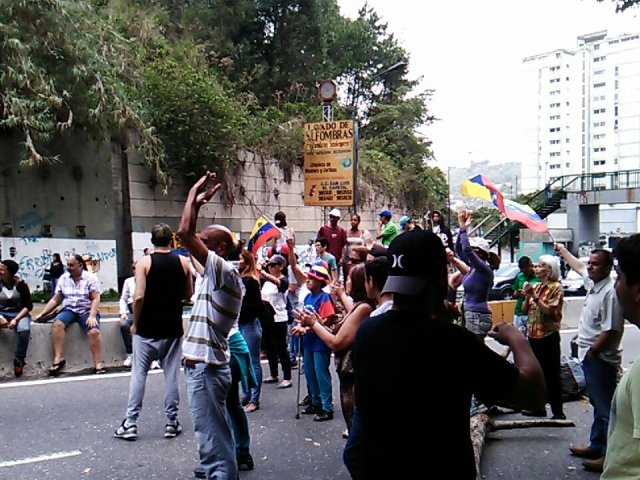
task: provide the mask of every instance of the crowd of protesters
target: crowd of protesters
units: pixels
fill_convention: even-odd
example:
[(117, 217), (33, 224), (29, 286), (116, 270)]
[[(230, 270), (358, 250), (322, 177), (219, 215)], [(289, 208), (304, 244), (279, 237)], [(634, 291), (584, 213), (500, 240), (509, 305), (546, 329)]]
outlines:
[[(159, 360), (167, 383), (165, 438), (179, 436), (177, 377), (179, 364), (184, 367), (190, 411), (195, 429), (200, 461), (193, 473), (200, 478), (236, 479), (238, 470), (253, 470), (247, 415), (261, 408), (266, 383), (281, 389), (292, 388), (292, 369), (304, 368), (307, 394), (299, 403), (315, 422), (333, 421), (335, 412), (332, 375), (338, 375), (340, 408), (345, 424), (344, 463), (353, 479), (410, 476), (415, 471), (412, 462), (395, 462), (397, 458), (418, 458), (423, 452), (420, 442), (389, 441), (406, 435), (406, 395), (392, 387), (426, 380), (434, 393), (422, 398), (422, 407), (440, 414), (411, 417), (416, 431), (438, 430), (440, 438), (430, 454), (444, 458), (453, 449), (461, 455), (446, 473), (451, 478), (477, 478), (468, 418), (482, 408), (504, 403), (521, 410), (523, 415), (547, 417), (547, 402), (554, 420), (564, 420), (560, 380), (560, 330), (563, 300), (558, 257), (583, 276), (588, 291), (577, 337), (594, 418), (588, 446), (570, 446), (570, 453), (583, 458), (586, 470), (616, 472), (624, 468), (622, 437), (620, 419), (608, 413), (612, 407), (628, 415), (631, 392), (616, 395), (624, 318), (638, 303), (638, 235), (623, 244), (624, 272), (619, 271), (618, 283), (610, 277), (615, 255), (605, 250), (594, 250), (585, 266), (561, 245), (554, 245), (558, 256), (542, 255), (536, 263), (524, 255), (518, 262), (521, 271), (514, 283), (515, 312), (513, 324), (496, 322), (487, 298), (500, 260), (484, 238), (472, 235), (473, 214), (459, 208), (457, 235), (445, 224), (440, 211), (430, 213), (421, 227), (410, 215), (401, 216), (396, 227), (390, 209), (380, 209), (375, 233), (362, 228), (360, 215), (349, 214), (349, 229), (342, 228), (343, 212), (333, 207), (313, 240), (315, 259), (301, 263), (296, 252), (296, 235), (282, 210), (273, 215), (279, 235), (258, 254), (249, 251), (223, 225), (209, 225), (196, 236), (195, 227), (200, 207), (220, 189), (213, 173), (207, 173), (189, 191), (178, 233), (188, 258), (171, 251), (168, 243), (174, 233), (167, 224), (157, 224), (150, 233), (155, 250), (133, 264), (134, 275), (124, 283), (120, 306), (121, 331), (127, 354), (122, 365), (133, 369), (127, 414), (113, 436), (128, 441), (137, 440), (137, 419), (142, 403), (146, 373)], [(66, 258), (66, 272), (58, 275), (62, 259), (55, 257), (54, 295), (34, 321), (43, 321), (53, 314), (52, 336), (54, 357), (48, 374), (58, 376), (64, 369), (65, 329), (77, 321), (87, 334), (96, 374), (105, 373), (101, 355), (99, 283), (80, 255)], [(33, 302), (15, 261), (0, 262), (0, 327), (17, 331), (14, 374), (21, 377), (25, 364)], [(486, 346), (486, 336), (506, 346), (513, 356), (507, 357)], [(186, 330), (182, 329), (182, 305), (190, 299), (193, 303)], [(267, 358), (268, 375), (263, 375), (261, 357)], [(461, 303), (455, 293), (461, 285), (464, 291)]]

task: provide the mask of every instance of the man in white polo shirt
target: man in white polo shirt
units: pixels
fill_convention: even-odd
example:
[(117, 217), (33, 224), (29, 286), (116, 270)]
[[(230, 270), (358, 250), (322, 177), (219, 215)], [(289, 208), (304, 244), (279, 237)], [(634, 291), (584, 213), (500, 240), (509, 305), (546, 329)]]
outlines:
[(589, 471), (602, 472), (606, 448), (611, 404), (616, 386), (621, 363), (621, 341), (624, 330), (623, 312), (615, 293), (615, 280), (610, 276), (614, 258), (612, 252), (602, 249), (596, 249), (591, 252), (587, 266), (580, 260), (574, 256), (562, 244), (556, 244), (555, 249), (571, 268), (583, 276), (587, 291), (578, 329), (578, 356), (582, 363), (588, 395), (594, 410), (589, 446), (573, 446), (569, 448), (573, 455), (584, 458), (583, 467)]

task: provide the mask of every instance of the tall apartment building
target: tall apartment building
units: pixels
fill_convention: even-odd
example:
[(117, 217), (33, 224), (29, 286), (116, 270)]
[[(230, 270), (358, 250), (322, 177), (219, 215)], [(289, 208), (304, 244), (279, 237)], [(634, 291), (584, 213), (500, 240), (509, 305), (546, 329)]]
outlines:
[(578, 37), (576, 51), (562, 49), (524, 58), (525, 90), (532, 95), (524, 99), (524, 128), (521, 188), (523, 193), (539, 190), (559, 176), (572, 174), (610, 172), (640, 168), (640, 35), (636, 33), (609, 38), (606, 30)]

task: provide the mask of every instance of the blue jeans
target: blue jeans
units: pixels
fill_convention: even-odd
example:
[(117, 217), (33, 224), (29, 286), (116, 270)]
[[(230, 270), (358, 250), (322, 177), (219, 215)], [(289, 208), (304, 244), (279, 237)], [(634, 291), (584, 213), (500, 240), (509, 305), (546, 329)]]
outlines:
[[(24, 363), (27, 353), (30, 337), (30, 327), (31, 319), (30, 315), (25, 315), (18, 323), (15, 329), (18, 338), (15, 352), (14, 353), (14, 361)], [(19, 312), (2, 312), (1, 314), (9, 323), (16, 317)]]
[(527, 336), (527, 332), (528, 318), (527, 314), (521, 315), (514, 314), (514, 326), (518, 328), (523, 334), (526, 338)]
[(289, 356), (292, 362), (298, 360), (298, 356), (303, 354), (303, 344), (301, 336), (292, 334), (291, 330), (295, 324), (293, 321), (292, 323), (288, 325), (289, 345)]
[(304, 371), (311, 400), (312, 405), (321, 407), (326, 412), (333, 412), (332, 389), (332, 383), (331, 374), (329, 368), (331, 355), (331, 351), (323, 351), (319, 352), (304, 350)]
[(250, 351), (251, 361), (257, 381), (257, 387), (252, 388), (250, 392), (243, 392), (243, 397), (252, 403), (259, 405), (260, 401), (262, 380), (263, 376), (260, 358), (260, 354), (262, 338), (262, 328), (258, 319), (257, 318), (252, 322), (244, 324), (239, 324), (239, 329), (245, 340)]
[(352, 424), (349, 432), (349, 436), (346, 442), (343, 452), (343, 462), (349, 473), (352, 480), (357, 480), (361, 478), (362, 446), (362, 429), (358, 415), (358, 411), (356, 406), (353, 415)]
[(90, 329), (87, 324), (87, 322), (90, 312), (89, 310), (82, 314), (76, 313), (66, 308), (64, 308), (57, 314), (54, 320), (62, 322), (65, 326), (65, 329), (74, 322), (78, 323), (85, 333), (89, 333), (89, 330), (95, 329), (100, 330), (100, 319), (101, 317), (99, 311), (96, 315), (97, 325)]
[(614, 392), (616, 387), (617, 373), (617, 367), (603, 360), (596, 356), (586, 356), (582, 362), (582, 366), (585, 377), (587, 392), (590, 402), (594, 409), (593, 414), (593, 421), (590, 434), (590, 448), (601, 451), (603, 456), (605, 456), (607, 435), (610, 415), (610, 409)]
[(233, 435), (226, 408), (226, 398), (231, 386), (231, 373), (229, 365), (219, 366), (198, 363), (192, 368), (184, 367), (190, 410), (197, 440), (200, 465), (206, 473), (206, 479), (229, 480), (237, 480), (238, 475)]
[(232, 365), (231, 372), (231, 387), (227, 396), (226, 403), (227, 410), (234, 435), (236, 457), (240, 457), (250, 452), (250, 436), (247, 416), (240, 402), (239, 394), (241, 379), (241, 373), (239, 367)]

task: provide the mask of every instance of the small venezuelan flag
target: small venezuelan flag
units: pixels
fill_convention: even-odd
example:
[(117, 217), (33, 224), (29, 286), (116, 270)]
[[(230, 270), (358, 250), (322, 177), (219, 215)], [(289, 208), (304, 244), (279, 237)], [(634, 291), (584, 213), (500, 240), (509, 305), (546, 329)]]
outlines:
[(269, 239), (280, 237), (280, 232), (278, 228), (264, 216), (260, 216), (257, 220), (252, 231), (246, 248), (254, 254), (256, 254), (260, 247), (264, 245)]
[(538, 232), (548, 232), (548, 226), (538, 215), (535, 211), (528, 206), (503, 198), (502, 194), (499, 190), (487, 177), (480, 175), (476, 175), (463, 182), (461, 189), (461, 193), (465, 196), (484, 199), (490, 201), (510, 220), (519, 222), (531, 230)]

